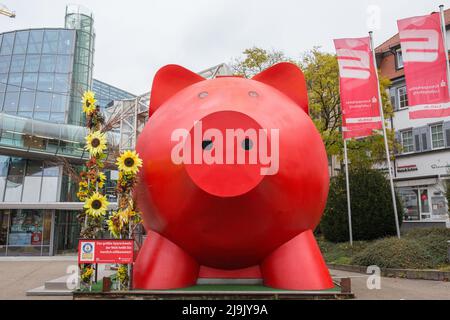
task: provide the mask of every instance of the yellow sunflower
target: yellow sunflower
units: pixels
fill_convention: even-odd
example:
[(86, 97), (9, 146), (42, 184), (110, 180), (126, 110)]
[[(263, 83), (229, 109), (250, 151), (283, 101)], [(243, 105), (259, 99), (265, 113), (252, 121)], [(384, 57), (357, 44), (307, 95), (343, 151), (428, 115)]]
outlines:
[(100, 194), (101, 193), (95, 192), (90, 198), (86, 200), (84, 207), (86, 210), (87, 214), (91, 215), (92, 216), (97, 217), (105, 215), (109, 204), (109, 202), (107, 201), (105, 196)]
[(83, 106), (83, 112), (87, 114), (87, 115), (91, 115), (96, 109), (96, 104), (95, 93), (91, 91), (86, 91), (83, 96), (82, 100)]
[(142, 167), (142, 160), (140, 159), (138, 154), (134, 151), (125, 151), (117, 160), (117, 164), (120, 171), (122, 171), (126, 174), (137, 174), (137, 171), (138, 173), (140, 167)]
[(99, 172), (98, 175), (97, 180), (98, 186), (99, 188), (103, 188), (104, 184), (106, 180), (106, 176), (103, 172)]
[(86, 140), (86, 145), (85, 147), (88, 152), (93, 156), (95, 156), (99, 155), (103, 153), (103, 151), (107, 149), (106, 141), (106, 137), (105, 133), (101, 133), (100, 131), (96, 131), (96, 132), (91, 133), (85, 138)]
[(88, 184), (87, 181), (82, 181), (80, 182), (79, 183), (79, 187), (81, 188), (85, 188), (83, 189), (88, 188)]

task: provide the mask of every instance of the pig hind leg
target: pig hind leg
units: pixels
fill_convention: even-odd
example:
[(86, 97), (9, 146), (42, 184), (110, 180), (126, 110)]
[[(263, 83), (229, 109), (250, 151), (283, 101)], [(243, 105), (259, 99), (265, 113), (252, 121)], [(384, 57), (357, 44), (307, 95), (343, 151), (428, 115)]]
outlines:
[(277, 249), (265, 259), (261, 265), (261, 271), (265, 285), (274, 288), (290, 290), (326, 290), (334, 287), (334, 285), (311, 229), (302, 233)]
[(150, 231), (146, 240), (140, 251), (133, 268), (133, 288), (147, 290), (167, 290), (187, 287), (195, 285), (197, 281), (199, 270), (199, 265), (195, 260), (182, 249), (172, 242), (155, 232)]

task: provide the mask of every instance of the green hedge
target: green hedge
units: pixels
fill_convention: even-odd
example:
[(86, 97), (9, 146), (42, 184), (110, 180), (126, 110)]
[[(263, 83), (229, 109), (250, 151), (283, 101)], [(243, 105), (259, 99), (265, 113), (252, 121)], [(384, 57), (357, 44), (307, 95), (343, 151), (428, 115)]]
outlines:
[(382, 268), (424, 269), (434, 268), (432, 256), (421, 243), (416, 240), (406, 239), (399, 239), (394, 237), (376, 241), (360, 253), (354, 256), (352, 260), (352, 264), (366, 266), (375, 265)]
[(364, 266), (375, 265), (388, 268), (423, 269), (429, 269), (440, 268), (448, 263), (448, 242), (450, 239), (450, 229), (431, 228), (429, 229), (415, 229), (408, 232), (402, 239), (392, 238), (381, 239), (370, 244), (363, 250), (355, 255), (351, 260), (351, 264)]
[[(384, 174), (376, 170), (363, 168), (353, 169), (349, 171), (352, 217), (353, 238), (355, 241), (360, 240), (373, 240), (389, 236), (396, 235), (396, 230), (390, 185)], [(349, 240), (347, 199), (345, 174), (342, 174), (332, 179), (330, 186), (330, 190), (326, 209), (320, 225), (320, 229), (326, 240), (333, 242), (344, 242)], [(400, 224), (402, 221), (402, 207), (400, 201), (397, 196), (397, 207)]]

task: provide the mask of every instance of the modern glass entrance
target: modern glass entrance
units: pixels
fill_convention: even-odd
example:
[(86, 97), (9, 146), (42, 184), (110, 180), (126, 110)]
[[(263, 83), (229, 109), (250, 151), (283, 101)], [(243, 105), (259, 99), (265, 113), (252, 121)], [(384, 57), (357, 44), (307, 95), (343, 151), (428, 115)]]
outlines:
[(54, 241), (56, 254), (66, 254), (75, 253), (77, 250), (78, 242), (80, 231), (80, 225), (77, 219), (78, 212), (61, 210), (57, 210), (56, 213), (55, 236)]

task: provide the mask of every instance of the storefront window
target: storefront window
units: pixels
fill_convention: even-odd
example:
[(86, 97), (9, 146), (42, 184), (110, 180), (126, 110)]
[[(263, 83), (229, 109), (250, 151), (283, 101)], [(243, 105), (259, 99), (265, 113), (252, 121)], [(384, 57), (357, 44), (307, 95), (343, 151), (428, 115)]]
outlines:
[(421, 220), (420, 219), (419, 211), (418, 194), (418, 190), (410, 188), (403, 188), (399, 189), (399, 194), (401, 199), (403, 203), (404, 213), (404, 220), (409, 221)]
[(2, 256), (6, 254), (7, 237), (8, 233), (9, 225), (9, 210), (4, 210), (6, 211), (0, 211), (0, 256)]
[(421, 190), (421, 198), (420, 196), (422, 213), (428, 213), (430, 212), (429, 199), (428, 194), (428, 190)]
[(51, 211), (43, 210), (12, 210), (10, 224), (8, 239), (8, 255), (37, 255), (37, 256), (49, 254), (51, 228), (52, 222), (52, 215)]
[(429, 188), (425, 187), (415, 187), (401, 188), (397, 191), (402, 201), (404, 209), (404, 217), (405, 221), (413, 221), (437, 219), (442, 219), (443, 215), (442, 212), (446, 210), (445, 207), (445, 201), (444, 197), (434, 197), (430, 199), (430, 193)]

